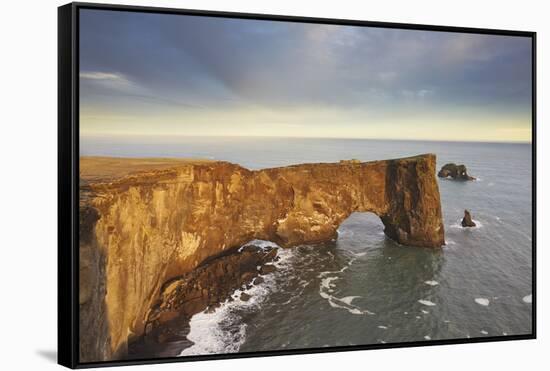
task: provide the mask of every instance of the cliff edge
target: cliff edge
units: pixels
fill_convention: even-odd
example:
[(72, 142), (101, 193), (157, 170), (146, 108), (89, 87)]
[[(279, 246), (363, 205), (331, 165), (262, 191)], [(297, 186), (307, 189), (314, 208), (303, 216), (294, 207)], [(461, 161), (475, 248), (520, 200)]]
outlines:
[[(269, 240), (285, 247), (336, 239), (338, 226), (353, 212), (373, 212), (381, 218), (387, 236), (404, 245), (438, 247), (444, 245), (444, 232), (438, 186), (435, 175), (436, 158), (432, 153), (408, 158), (363, 163), (356, 160), (337, 163), (306, 164), (254, 171), (226, 162), (163, 160), (146, 160), (147, 167), (133, 166), (134, 172), (107, 171), (106, 164), (119, 169), (128, 169), (132, 159), (81, 158), (80, 247), (80, 362), (108, 360), (124, 357), (127, 352), (127, 345), (132, 339), (143, 335), (147, 319), (164, 283), (194, 269), (208, 259), (233, 250), (254, 239)], [(97, 176), (103, 170), (108, 176)]]

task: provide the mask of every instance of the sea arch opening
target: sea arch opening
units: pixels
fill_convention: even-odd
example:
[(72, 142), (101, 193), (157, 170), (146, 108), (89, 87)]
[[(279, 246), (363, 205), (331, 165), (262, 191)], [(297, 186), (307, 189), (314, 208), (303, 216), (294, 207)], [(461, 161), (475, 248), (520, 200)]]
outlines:
[(337, 231), (338, 237), (336, 242), (342, 247), (349, 249), (359, 248), (382, 242), (387, 238), (384, 232), (385, 227), (380, 216), (372, 212), (353, 212), (339, 225)]

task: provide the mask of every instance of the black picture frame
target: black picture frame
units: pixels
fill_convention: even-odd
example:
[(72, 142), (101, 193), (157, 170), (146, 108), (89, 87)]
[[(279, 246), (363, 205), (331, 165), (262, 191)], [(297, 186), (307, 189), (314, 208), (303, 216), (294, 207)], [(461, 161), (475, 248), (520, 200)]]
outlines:
[[(58, 8), (58, 320), (58, 363), (69, 368), (81, 368), (194, 361), (301, 354), (393, 348), (535, 339), (536, 333), (536, 185), (536, 32), (397, 23), (274, 15), (195, 10), (88, 3), (69, 3)], [(532, 42), (532, 239), (532, 277), (533, 281), (532, 322), (532, 334), (522, 335), (492, 336), (468, 339), (434, 340), (418, 342), (410, 342), (345, 346), (322, 348), (266, 351), (179, 357), (82, 363), (78, 359), (79, 335), (79, 304), (78, 300), (79, 274), (79, 217), (79, 77), (79, 12), (83, 9), (95, 9), (132, 12), (173, 14), (260, 20), (273, 20), (304, 23), (362, 26), (372, 27), (496, 35), (519, 36), (531, 38)]]

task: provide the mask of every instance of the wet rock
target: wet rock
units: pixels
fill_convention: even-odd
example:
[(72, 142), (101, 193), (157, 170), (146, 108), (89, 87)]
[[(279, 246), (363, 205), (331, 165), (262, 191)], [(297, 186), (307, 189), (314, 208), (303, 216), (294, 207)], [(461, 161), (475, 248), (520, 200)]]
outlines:
[(265, 275), (276, 271), (276, 267), (273, 265), (265, 265), (260, 268), (260, 273), (261, 275)]
[(253, 278), (256, 277), (257, 273), (254, 271), (249, 271), (242, 274), (241, 279), (246, 284), (252, 282)]
[(264, 283), (265, 280), (260, 276), (258, 277), (256, 277), (254, 281), (254, 284), (258, 285), (259, 284)]
[(438, 177), (443, 178), (450, 178), (454, 180), (463, 180), (468, 181), (475, 180), (475, 178), (467, 174), (467, 170), (465, 165), (458, 165), (453, 163), (449, 163), (444, 165), (438, 173)]
[(251, 297), (252, 296), (244, 292), (240, 294), (240, 300), (245, 301), (245, 302), (249, 300), (250, 300)]
[[(240, 251), (227, 252), (217, 257), (210, 259), (189, 273), (165, 283), (162, 288), (159, 296), (150, 312), (148, 320), (152, 327), (147, 332), (159, 333), (173, 321), (178, 318), (190, 318), (195, 314), (205, 310), (214, 311), (225, 300), (233, 301), (232, 294), (237, 289), (248, 289), (252, 287), (252, 283), (264, 282), (259, 273), (272, 271), (273, 265), (264, 265), (273, 261), (276, 256), (276, 251), (253, 246), (248, 246)], [(250, 300), (250, 295), (242, 293), (239, 299), (246, 301)]]
[(215, 306), (210, 306), (204, 311), (207, 313), (214, 313), (216, 311), (217, 307)]
[(468, 210), (464, 210), (464, 216), (461, 223), (462, 227), (476, 227), (476, 225), (474, 221), (473, 221), (470, 213)]
[(278, 261), (279, 259), (279, 257), (277, 255), (277, 249), (270, 249), (272, 250), (267, 250), (267, 252), (265, 256), (264, 261), (268, 262), (273, 261)]

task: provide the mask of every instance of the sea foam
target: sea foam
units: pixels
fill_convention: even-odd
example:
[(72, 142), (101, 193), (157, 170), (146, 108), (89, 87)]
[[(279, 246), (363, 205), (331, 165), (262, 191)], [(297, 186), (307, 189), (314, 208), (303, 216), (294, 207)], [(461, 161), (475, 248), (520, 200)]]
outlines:
[(490, 304), (490, 300), (486, 298), (475, 298), (475, 302), (480, 305), (484, 306), (488, 306)]
[(477, 225), (474, 227), (462, 227), (461, 222), (462, 222), (462, 218), (460, 218), (454, 223), (449, 226), (450, 228), (454, 229), (469, 230), (473, 230), (481, 228), (485, 227), (484, 226), (484, 225), (480, 220), (474, 219), (472, 217), (472, 221)]
[(256, 246), (262, 249), (278, 248), (279, 246), (275, 243), (270, 241), (262, 240), (253, 240), (249, 242), (240, 247), (238, 250), (240, 252), (247, 246)]
[[(276, 275), (280, 270), (284, 271), (293, 255), (293, 250), (278, 248), (277, 253), (279, 259), (274, 265), (278, 267), (278, 271), (263, 276), (264, 282), (258, 285), (254, 285), (248, 289), (237, 289), (231, 296), (233, 300), (227, 300), (212, 312), (204, 311), (194, 315), (189, 322), (190, 331), (186, 338), (195, 344), (181, 351), (180, 356), (212, 354), (234, 353), (239, 351), (246, 338), (246, 324), (242, 323), (235, 313), (236, 310), (247, 309), (257, 310), (270, 293), (277, 291)], [(263, 246), (274, 247), (272, 242), (256, 240), (248, 244), (253, 244), (257, 246), (264, 242)], [(241, 301), (240, 296), (244, 292), (251, 296), (248, 301)]]
[(346, 271), (355, 260), (355, 257), (348, 262), (348, 264), (339, 270), (335, 271), (325, 271), (318, 274), (318, 277), (321, 278), (319, 289), (319, 294), (322, 298), (327, 300), (330, 306), (334, 308), (347, 310), (351, 314), (358, 315), (362, 315), (366, 314), (371, 315), (376, 314), (366, 309), (362, 309), (352, 304), (353, 300), (360, 297), (358, 296), (347, 296), (340, 298), (331, 294), (334, 292), (335, 286), (333, 282), (341, 279), (338, 275)]
[(436, 304), (428, 300), (418, 300), (418, 302), (424, 305), (429, 306), (436, 306)]

